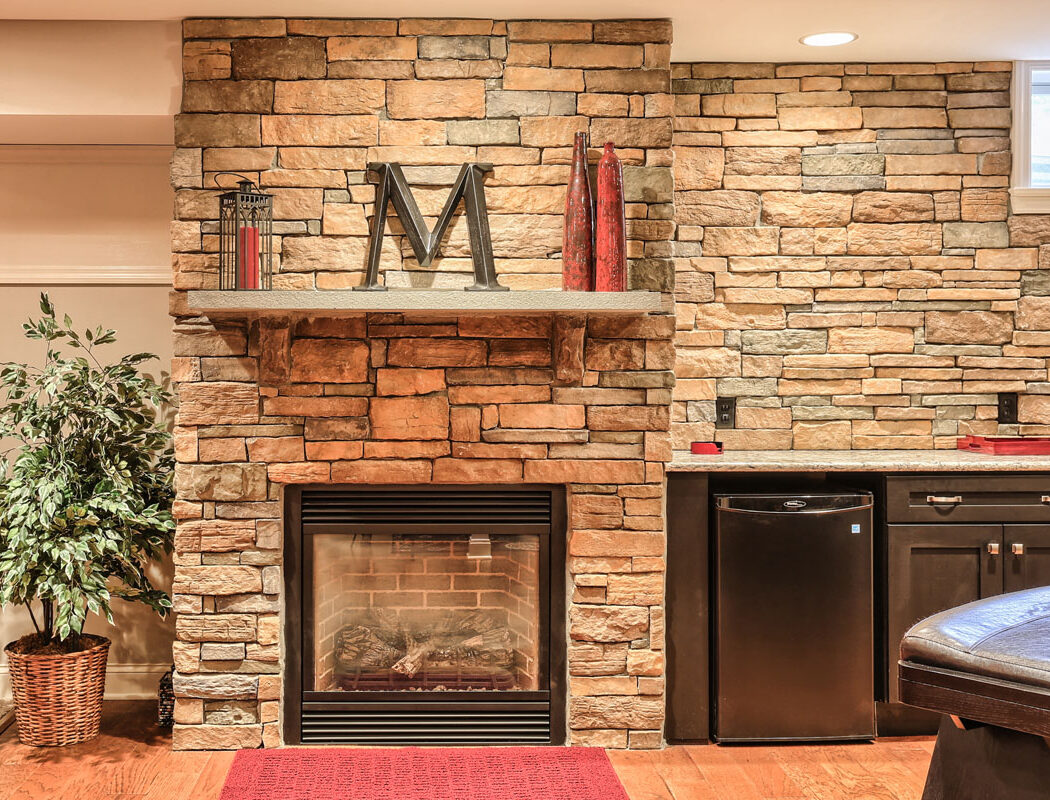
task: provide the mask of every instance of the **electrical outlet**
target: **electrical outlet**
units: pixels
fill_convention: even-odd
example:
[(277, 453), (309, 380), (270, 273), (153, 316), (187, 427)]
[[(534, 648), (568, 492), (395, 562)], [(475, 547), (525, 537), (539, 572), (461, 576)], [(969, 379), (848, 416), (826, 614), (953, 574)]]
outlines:
[(716, 398), (715, 411), (716, 416), (715, 425), (716, 429), (735, 428), (736, 398), (733, 397)]
[(1018, 393), (998, 393), (998, 412), (997, 419), (1000, 424), (1018, 424)]

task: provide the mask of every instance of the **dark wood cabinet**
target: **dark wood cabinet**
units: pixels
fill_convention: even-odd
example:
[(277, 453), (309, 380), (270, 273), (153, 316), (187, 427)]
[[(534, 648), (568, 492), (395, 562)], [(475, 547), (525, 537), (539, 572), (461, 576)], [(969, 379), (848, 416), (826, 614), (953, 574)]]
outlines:
[(1003, 526), (1003, 557), (1004, 591), (1009, 592), (1050, 585), (1050, 525), (1020, 525), (1008, 524)]
[(898, 701), (897, 672), (897, 650), (904, 633), (915, 623), (931, 614), (1003, 591), (1003, 530), (1001, 525), (888, 525), (887, 655), (889, 700)]
[(913, 624), (934, 613), (992, 595), (1050, 584), (1050, 476), (1038, 474), (1020, 475), (953, 475), (889, 476), (886, 480), (887, 559), (886, 564), (886, 655), (887, 699), (898, 702), (897, 672), (900, 639)]

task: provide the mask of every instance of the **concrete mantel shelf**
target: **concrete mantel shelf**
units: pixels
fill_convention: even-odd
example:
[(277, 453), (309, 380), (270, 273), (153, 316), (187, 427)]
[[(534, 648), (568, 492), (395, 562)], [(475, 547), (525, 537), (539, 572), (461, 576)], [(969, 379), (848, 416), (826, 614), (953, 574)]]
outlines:
[(288, 313), (315, 314), (348, 314), (370, 312), (431, 312), (439, 314), (526, 314), (573, 313), (630, 315), (670, 310), (670, 299), (665, 300), (661, 292), (645, 291), (607, 292), (532, 291), (480, 291), (399, 289), (385, 291), (321, 290), (224, 291), (208, 290), (192, 290), (187, 293), (187, 305), (193, 312), (217, 315), (258, 315)]
[(976, 471), (1050, 471), (1050, 456), (1041, 455), (1015, 456), (986, 455), (954, 450), (796, 450), (792, 451), (728, 451), (720, 455), (676, 454), (672, 463), (667, 466), (670, 471), (691, 472), (820, 472), (825, 471), (870, 472)]

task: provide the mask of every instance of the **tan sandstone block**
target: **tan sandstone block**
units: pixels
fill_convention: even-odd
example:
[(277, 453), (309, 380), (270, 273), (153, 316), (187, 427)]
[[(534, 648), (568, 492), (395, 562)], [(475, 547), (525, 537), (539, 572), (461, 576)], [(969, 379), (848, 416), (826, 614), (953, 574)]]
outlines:
[(266, 496), (266, 480), (265, 469), (262, 465), (250, 464), (179, 464), (176, 468), (175, 484), (177, 492), (182, 499), (189, 500), (241, 501), (265, 500)]
[(228, 552), (249, 549), (255, 542), (255, 522), (250, 520), (202, 520), (198, 519), (180, 522), (176, 530), (175, 541), (176, 552), (184, 553), (197, 552)]
[(704, 253), (708, 256), (750, 256), (775, 255), (778, 251), (779, 229), (774, 227), (729, 227), (725, 228), (710, 228), (705, 232)]
[(636, 68), (642, 66), (644, 57), (643, 48), (637, 45), (625, 44), (551, 44), (551, 67), (590, 68)]
[(701, 108), (704, 116), (749, 118), (756, 117), (777, 117), (777, 105), (776, 96), (772, 94), (754, 93), (743, 94), (719, 94), (702, 96)]
[(372, 439), (414, 440), (443, 439), (449, 436), (449, 406), (447, 398), (440, 396), (428, 396), (420, 397), (410, 396), (408, 397), (376, 397), (371, 400), (369, 415)]
[(674, 166), (675, 191), (694, 189), (700, 190), (720, 188), (725, 166), (725, 151), (720, 148), (677, 148)]
[(803, 107), (799, 108), (783, 108), (778, 110), (778, 119), (781, 130), (839, 130), (856, 129), (862, 127), (862, 110), (857, 107)]
[(645, 607), (625, 606), (594, 606), (576, 605), (570, 609), (569, 632), (571, 638), (576, 641), (603, 642), (623, 642), (639, 638), (647, 632), (649, 621), (648, 611)]
[(183, 46), (183, 74), (184, 80), (211, 80), (229, 78), (231, 74), (230, 42), (226, 41), (186, 41)]
[(977, 173), (977, 154), (947, 154), (923, 155), (889, 154), (886, 158), (886, 175), (972, 175)]
[(179, 425), (206, 425), (252, 423), (257, 422), (259, 417), (259, 390), (251, 384), (233, 382), (184, 383), (179, 390)]
[(274, 98), (274, 112), (281, 114), (366, 114), (377, 112), (385, 104), (385, 82), (377, 80), (307, 80), (303, 81), (280, 81), (276, 83)]
[(793, 448), (800, 450), (848, 450), (851, 446), (851, 424), (848, 420), (820, 421), (819, 422), (797, 421), (793, 424)]
[(965, 311), (953, 312), (931, 311), (926, 313), (926, 341), (933, 343), (962, 344), (1001, 344), (1011, 341), (1013, 330), (1010, 314), (982, 311)]
[(767, 224), (794, 227), (842, 227), (850, 222), (853, 199), (851, 195), (829, 192), (799, 193), (793, 192), (767, 192), (762, 195), (762, 218)]
[(914, 334), (911, 328), (882, 327), (875, 326), (855, 328), (838, 328), (829, 330), (828, 351), (834, 353), (912, 353), (914, 346)]
[(217, 596), (262, 592), (261, 572), (257, 567), (226, 565), (209, 565), (205, 566), (176, 566), (172, 591), (176, 593), (207, 595)]
[(197, 642), (241, 642), (254, 641), (256, 637), (256, 616), (249, 614), (216, 614), (196, 615), (180, 614), (176, 620), (176, 636), (180, 641)]
[(261, 144), (260, 133), (260, 119), (258, 115), (246, 114), (177, 114), (175, 118), (175, 143), (177, 147), (257, 147)]
[(1050, 330), (1050, 296), (1025, 296), (1018, 301), (1017, 307), (1016, 324), (1019, 330)]
[(432, 477), (432, 463), (428, 460), (402, 460), (385, 459), (372, 461), (356, 461), (334, 462), (332, 466), (332, 480), (336, 482), (361, 483), (428, 483)]
[(378, 118), (373, 115), (345, 115), (341, 116), (295, 114), (262, 117), (262, 143), (273, 145), (337, 146), (342, 147), (375, 145), (378, 140)]
[(934, 203), (932, 195), (912, 192), (888, 192), (866, 191), (856, 195), (854, 199), (853, 218), (855, 222), (878, 223), (915, 222), (934, 219)]
[(1023, 394), (1019, 399), (1018, 408), (1018, 418), (1021, 423), (1034, 423), (1042, 425), (1050, 425), (1050, 396), (1044, 395)]
[(849, 225), (847, 229), (848, 240), (847, 252), (852, 255), (911, 255), (940, 254), (942, 233), (940, 225), (929, 223), (874, 224), (856, 222)]
[(544, 43), (557, 42), (591, 41), (593, 33), (593, 28), (591, 22), (547, 21), (512, 21), (507, 24), (509, 40), (523, 42), (540, 42)]
[(292, 345), (291, 380), (297, 382), (360, 383), (367, 380), (369, 347), (365, 342), (356, 340), (322, 339), (296, 339)]
[(381, 61), (385, 60), (402, 61), (414, 61), (417, 56), (417, 39), (410, 36), (354, 36), (350, 37), (333, 37), (326, 40), (329, 61)]
[(470, 118), (479, 119), (485, 117), (485, 85), (483, 80), (446, 80), (442, 81), (391, 81), (387, 83), (387, 110), (392, 119), (441, 119)]

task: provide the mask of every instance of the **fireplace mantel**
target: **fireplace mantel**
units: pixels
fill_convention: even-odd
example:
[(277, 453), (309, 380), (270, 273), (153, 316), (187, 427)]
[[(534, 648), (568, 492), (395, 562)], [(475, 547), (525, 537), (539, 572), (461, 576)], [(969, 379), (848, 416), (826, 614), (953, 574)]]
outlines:
[(517, 315), (558, 313), (617, 314), (621, 315), (642, 314), (664, 310), (664, 295), (654, 291), (600, 292), (542, 291), (479, 291), (398, 289), (389, 291), (317, 290), (229, 291), (199, 290), (188, 291), (187, 304), (191, 312), (212, 315), (248, 316), (289, 313), (336, 315), (372, 312), (432, 312), (444, 314), (490, 314), (504, 312)]

